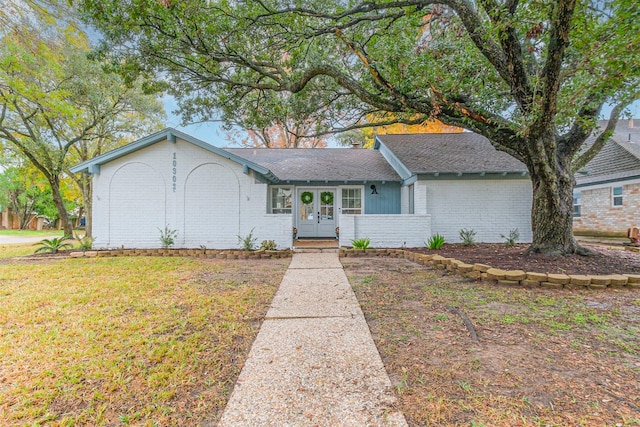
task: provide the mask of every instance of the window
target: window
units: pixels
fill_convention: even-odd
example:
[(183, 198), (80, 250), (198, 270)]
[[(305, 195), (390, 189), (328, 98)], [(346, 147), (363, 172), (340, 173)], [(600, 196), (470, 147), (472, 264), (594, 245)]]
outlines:
[(342, 214), (362, 214), (362, 188), (342, 188)]
[(581, 217), (581, 193), (579, 192), (574, 192), (573, 197), (573, 217)]
[(270, 187), (269, 206), (269, 212), (273, 214), (291, 214), (292, 210), (292, 201), (291, 197), (292, 193), (292, 188), (288, 187)]
[(415, 212), (414, 199), (414, 184), (412, 184), (408, 186), (408, 206), (409, 214), (414, 214)]
[(612, 190), (612, 202), (613, 206), (622, 206), (623, 204), (623, 187), (613, 187)]

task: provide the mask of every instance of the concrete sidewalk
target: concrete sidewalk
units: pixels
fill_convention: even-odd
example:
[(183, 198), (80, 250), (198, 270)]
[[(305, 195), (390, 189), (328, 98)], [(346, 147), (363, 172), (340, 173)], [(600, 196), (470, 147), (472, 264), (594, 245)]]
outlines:
[(392, 408), (394, 400), (389, 379), (373, 341), (360, 307), (349, 284), (336, 253), (296, 253), (292, 260), (255, 341), (220, 422), (219, 426), (407, 426), (403, 415)]

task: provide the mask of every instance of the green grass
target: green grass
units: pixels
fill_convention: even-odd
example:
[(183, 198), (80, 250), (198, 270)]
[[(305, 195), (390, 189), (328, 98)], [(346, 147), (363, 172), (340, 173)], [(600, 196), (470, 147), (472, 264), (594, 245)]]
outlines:
[(198, 260), (192, 259), (131, 257), (127, 258), (109, 258), (49, 260), (28, 264), (0, 263), (0, 385), (0, 425), (109, 425), (124, 424), (165, 425), (195, 425), (215, 420), (223, 408), (263, 316), (286, 267), (285, 260), (252, 262)]
[(0, 235), (5, 236), (30, 237), (38, 237), (42, 236), (44, 238), (50, 236), (54, 236), (59, 237), (63, 236), (63, 230), (43, 230), (39, 231), (27, 230), (0, 230)]
[[(500, 286), (472, 281), (405, 261), (375, 258), (376, 271), (372, 272), (372, 259), (358, 259), (343, 259), (343, 265), (356, 294), (397, 393), (398, 403), (410, 425), (482, 425), (501, 426), (524, 425), (635, 425), (637, 418), (636, 390), (640, 373), (637, 363), (640, 352), (640, 327), (637, 322), (640, 292), (628, 289), (609, 289), (601, 291), (578, 291)], [(474, 342), (461, 318), (450, 311), (455, 306), (469, 318), (479, 335), (479, 342)], [(596, 369), (599, 380), (607, 384), (607, 389), (592, 379)], [(602, 402), (599, 408), (589, 408), (590, 402)]]

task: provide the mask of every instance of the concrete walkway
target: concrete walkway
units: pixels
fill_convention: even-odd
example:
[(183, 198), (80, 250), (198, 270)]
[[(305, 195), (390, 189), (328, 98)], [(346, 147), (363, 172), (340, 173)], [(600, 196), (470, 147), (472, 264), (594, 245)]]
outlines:
[(219, 426), (407, 426), (404, 416), (391, 408), (394, 400), (389, 379), (373, 341), (364, 317), (336, 253), (295, 253), (255, 341), (220, 422)]

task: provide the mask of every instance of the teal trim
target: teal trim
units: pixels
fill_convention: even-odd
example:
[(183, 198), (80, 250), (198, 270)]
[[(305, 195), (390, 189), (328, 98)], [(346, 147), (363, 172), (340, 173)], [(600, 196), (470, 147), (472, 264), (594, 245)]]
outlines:
[[(381, 182), (369, 182), (364, 186), (365, 214), (401, 214), (401, 183), (388, 181), (384, 184)], [(372, 194), (371, 185), (375, 185), (378, 194)]]
[(177, 143), (176, 138), (200, 147), (221, 157), (226, 158), (242, 166), (253, 170), (264, 177), (265, 180), (270, 183), (278, 183), (280, 180), (268, 169), (212, 145), (208, 143), (172, 128), (167, 128), (163, 130), (106, 153), (74, 166), (69, 170), (73, 173), (87, 171), (90, 173), (102, 164), (106, 164), (119, 158), (159, 142), (166, 140)]
[(98, 164), (92, 164), (88, 166), (88, 172), (93, 175), (95, 174), (99, 174), (100, 172), (100, 165)]
[(403, 180), (407, 180), (413, 176), (412, 172), (397, 158), (395, 154), (378, 139), (378, 137), (375, 137), (374, 142), (374, 149), (379, 151), (382, 155), (396, 172)]
[(419, 174), (416, 178), (421, 181), (456, 180), (481, 180), (502, 179), (506, 179), (510, 180), (515, 179), (524, 179), (529, 180), (529, 174), (520, 172), (491, 172), (469, 173), (447, 173), (435, 172), (437, 173)]
[[(287, 180), (285, 181), (281, 181), (277, 184), (282, 185), (300, 186), (309, 187), (335, 187), (347, 185), (365, 185), (368, 189), (370, 184), (374, 184), (377, 186), (382, 183), (377, 181), (361, 180), (354, 180), (328, 181), (324, 180), (320, 181), (303, 181)], [(392, 181), (386, 180), (386, 184), (395, 183), (400, 184), (400, 181)]]

